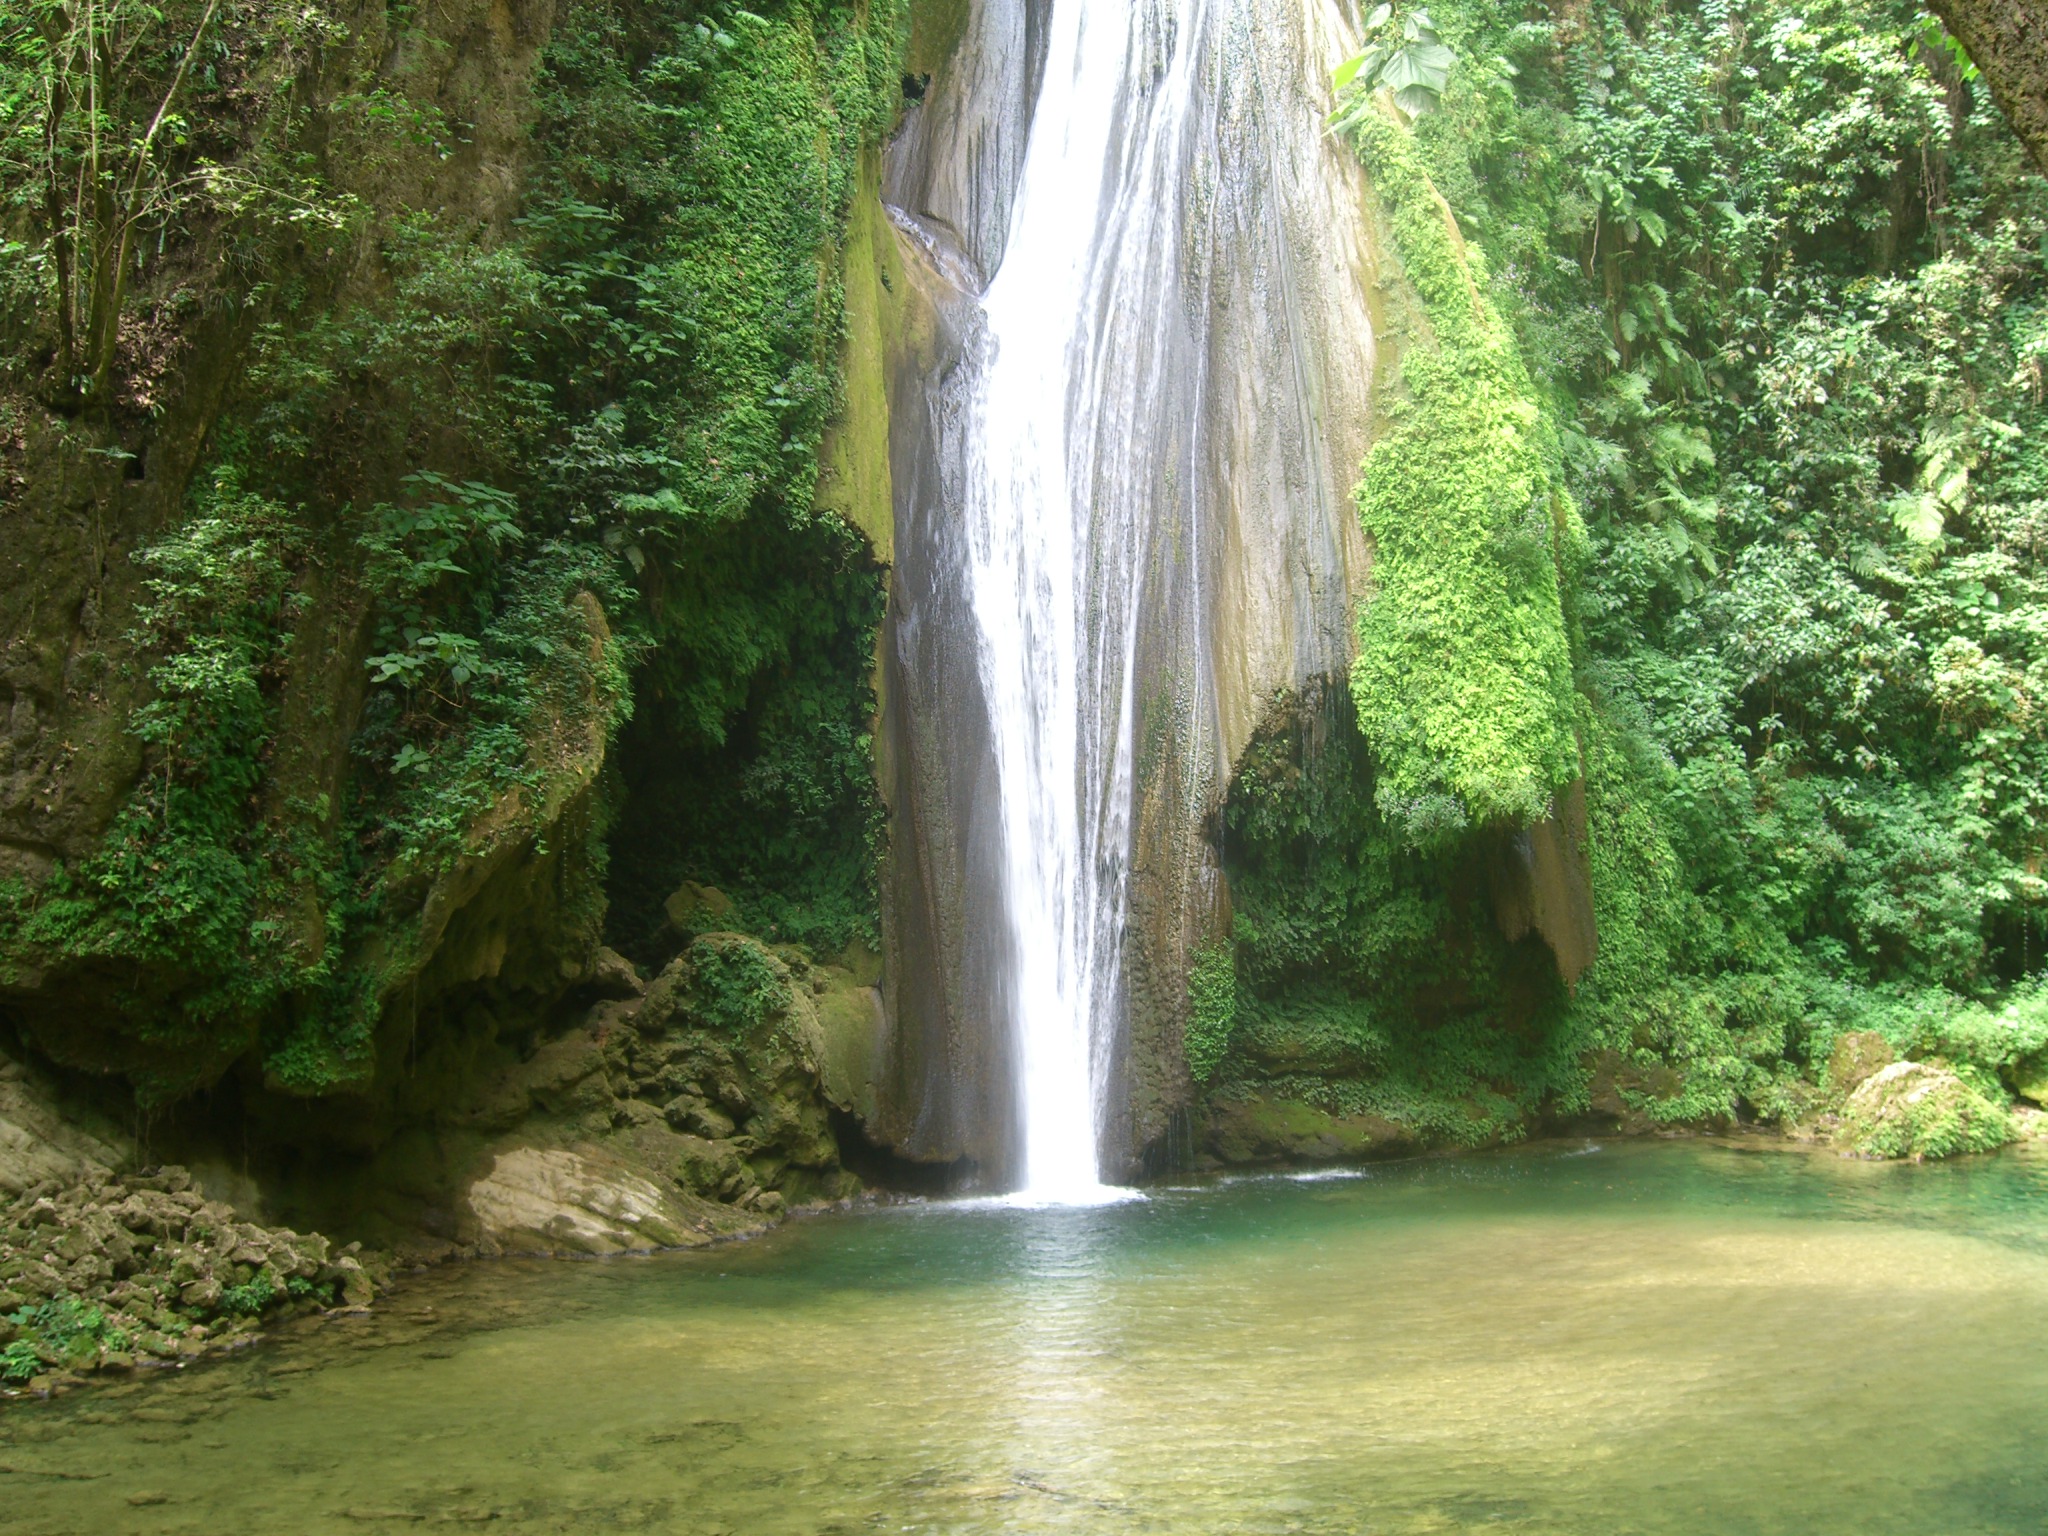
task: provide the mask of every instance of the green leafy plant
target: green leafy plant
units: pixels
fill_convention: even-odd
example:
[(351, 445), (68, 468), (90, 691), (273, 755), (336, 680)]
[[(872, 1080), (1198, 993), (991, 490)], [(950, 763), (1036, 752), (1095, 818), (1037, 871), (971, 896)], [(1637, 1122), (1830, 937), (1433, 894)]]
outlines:
[(252, 1317), (259, 1315), (283, 1294), (266, 1271), (261, 1271), (245, 1283), (223, 1287), (220, 1299), (221, 1310), (229, 1314)]
[(1196, 950), (1188, 976), (1189, 1017), (1184, 1044), (1191, 1075), (1198, 1085), (1208, 1082), (1227, 1055), (1238, 1012), (1235, 953), (1229, 944), (1213, 944)]
[(16, 1339), (0, 1350), (0, 1380), (19, 1383), (27, 1382), (46, 1368), (33, 1343), (25, 1339)]
[(1336, 131), (1354, 130), (1372, 108), (1370, 96), (1379, 91), (1390, 92), (1397, 107), (1414, 118), (1436, 109), (1457, 62), (1457, 54), (1443, 42), (1428, 11), (1419, 7), (1398, 12), (1394, 5), (1382, 3), (1367, 16), (1364, 28), (1365, 47), (1333, 71), (1333, 85), (1340, 103), (1330, 122)]
[(754, 942), (730, 935), (711, 935), (697, 939), (690, 947), (693, 1011), (711, 1028), (735, 1034), (746, 1033), (786, 1010), (791, 1002), (790, 986), (780, 966)]

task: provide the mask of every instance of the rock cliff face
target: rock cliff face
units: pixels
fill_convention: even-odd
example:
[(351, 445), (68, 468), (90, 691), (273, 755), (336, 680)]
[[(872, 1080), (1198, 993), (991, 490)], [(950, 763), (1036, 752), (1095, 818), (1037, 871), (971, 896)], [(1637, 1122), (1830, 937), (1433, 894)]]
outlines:
[[(280, 1201), (319, 1208), (341, 1188), (298, 1175), (329, 1160), (376, 1168), (393, 1141), (426, 1134), (478, 1090), (470, 1075), (518, 1062), (597, 989), (607, 906), (605, 838), (627, 794), (613, 742), (636, 689), (681, 724), (661, 754), (734, 791), (774, 709), (798, 628), (837, 692), (821, 706), (813, 678), (796, 714), (811, 730), (773, 769), (801, 777), (804, 751), (837, 751), (864, 779), (862, 590), (876, 581), (860, 533), (812, 511), (818, 429), (835, 408), (840, 293), (818, 275), (836, 264), (849, 168), (896, 110), (900, 6), (781, 4), (701, 36), (691, 1), (458, 0), (399, 11), (347, 1), (324, 8), (170, 6), (164, 32), (211, 26), (220, 58), (175, 88), (207, 175), (242, 192), (187, 200), (137, 259), (105, 389), (61, 376), (59, 307), (17, 283), (0, 289), (0, 497), (13, 539), (0, 578), (0, 1036), (28, 1057), (104, 1081), (151, 1109), (159, 1148), (252, 1142)], [(396, 1199), (448, 1241), (483, 1243), (491, 1229), (443, 1209), (457, 1155), (443, 1146)], [(27, 1176), (73, 1158), (63, 1135), (0, 1109)], [(786, 1181), (751, 1171), (726, 1137), (707, 1153), (729, 1198)], [(168, 45), (119, 84), (152, 109), (179, 54)], [(783, 805), (745, 790), (752, 824), (721, 831), (789, 842)], [(789, 591), (815, 577), (840, 609), (813, 621)], [(45, 267), (60, 245), (30, 217), (16, 232)], [(814, 819), (840, 809), (812, 780), (799, 786)], [(835, 1166), (811, 1131), (791, 1166)], [(764, 555), (763, 535), (810, 543)]]
[(2036, 0), (1935, 0), (1931, 7), (1962, 43), (1982, 71), (2001, 110), (2008, 116), (2038, 165), (2048, 170), (2048, 7)]

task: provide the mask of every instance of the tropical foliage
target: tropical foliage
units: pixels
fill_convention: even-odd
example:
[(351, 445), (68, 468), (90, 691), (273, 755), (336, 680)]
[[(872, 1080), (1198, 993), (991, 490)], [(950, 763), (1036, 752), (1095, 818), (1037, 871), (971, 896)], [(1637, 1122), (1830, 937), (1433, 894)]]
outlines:
[[(1382, 41), (1340, 79), (1334, 123), (1384, 176), (1409, 144), (1485, 268), (1485, 297), (1515, 330), (1588, 543), (1564, 595), (1575, 640), (1578, 757), (1587, 775), (1601, 958), (1548, 1028), (1575, 1051), (1619, 1058), (1638, 1107), (1656, 1117), (1797, 1112), (1838, 1033), (1874, 1028), (1898, 1046), (2000, 1069), (2011, 1057), (1992, 1037), (1958, 1044), (1948, 1020), (1991, 1015), (2045, 960), (2048, 600), (2041, 567), (2048, 530), (2048, 193), (1958, 45), (1907, 0), (1605, 0), (1554, 9), (1444, 0), (1427, 23), (1455, 60), (1410, 130), (1366, 103), (1388, 80)], [(1265, 902), (1245, 901), (1240, 966), (1253, 979), (1270, 963), (1273, 925), (1314, 887), (1275, 886), (1269, 860)], [(1464, 946), (1474, 1008), (1483, 1007), (1491, 941), (1450, 915), (1431, 920), (1416, 944)], [(1375, 778), (1410, 774), (1372, 722), (1397, 705), (1360, 695)], [(1352, 983), (1361, 1000), (1412, 973), (1413, 949)], [(1301, 984), (1276, 981), (1247, 1008), (1287, 1011)], [(1514, 718), (1511, 691), (1471, 708), (1480, 719)], [(1405, 23), (1375, 13), (1376, 39), (1408, 38)], [(1411, 483), (1398, 505), (1424, 506), (1430, 486)]]

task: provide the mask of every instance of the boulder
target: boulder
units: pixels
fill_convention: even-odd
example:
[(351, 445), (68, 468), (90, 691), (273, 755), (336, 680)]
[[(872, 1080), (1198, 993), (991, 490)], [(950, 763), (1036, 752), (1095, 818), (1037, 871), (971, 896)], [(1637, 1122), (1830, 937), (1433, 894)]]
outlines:
[(565, 1115), (609, 1107), (614, 1097), (606, 1072), (606, 1058), (602, 1042), (589, 1031), (576, 1030), (542, 1045), (520, 1070), (519, 1076), (532, 1101), (552, 1114)]
[(1313, 1105), (1294, 1100), (1257, 1096), (1212, 1102), (1207, 1138), (1210, 1151), (1225, 1164), (1289, 1161), (1347, 1161), (1416, 1150), (1417, 1140), (1407, 1129), (1374, 1114), (1337, 1115)]
[(2016, 1133), (2011, 1111), (1972, 1088), (1954, 1073), (1927, 1063), (1897, 1062), (1876, 1070), (1851, 1093), (1835, 1133), (1835, 1144), (1856, 1155), (1877, 1158), (1938, 1158), (1960, 1153), (1992, 1150), (2014, 1139)]
[(602, 999), (617, 1001), (629, 1000), (644, 995), (647, 986), (630, 960), (609, 948), (602, 947), (597, 950), (584, 983), (589, 992)]
[(714, 888), (686, 881), (664, 901), (664, 912), (672, 929), (685, 935), (724, 929), (729, 924), (734, 905), (730, 898)]
[(670, 1189), (666, 1191), (631, 1165), (599, 1149), (517, 1147), (497, 1155), (489, 1171), (469, 1186), (467, 1201), (476, 1223), (475, 1240), (481, 1249), (512, 1253), (603, 1255), (701, 1243), (690, 1212)]
[(1827, 1067), (1828, 1086), (1839, 1095), (1851, 1094), (1872, 1076), (1895, 1061), (1895, 1053), (1886, 1038), (1872, 1031), (1852, 1031), (1837, 1037)]
[(882, 1047), (887, 1031), (880, 990), (860, 981), (854, 971), (840, 966), (819, 966), (812, 973), (812, 1004), (818, 1028), (818, 1057), (824, 1095), (837, 1108), (854, 1114), (866, 1125), (876, 1122), (880, 1106), (878, 1079), (883, 1068)]
[(2038, 1105), (2048, 1107), (2048, 1051), (2017, 1059), (2006, 1068), (2005, 1076), (2016, 1095)]

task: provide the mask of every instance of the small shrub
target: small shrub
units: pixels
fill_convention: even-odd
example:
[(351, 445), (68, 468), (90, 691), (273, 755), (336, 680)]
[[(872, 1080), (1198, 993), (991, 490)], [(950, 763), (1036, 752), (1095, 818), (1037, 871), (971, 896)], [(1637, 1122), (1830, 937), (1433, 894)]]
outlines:
[(226, 1313), (252, 1317), (260, 1315), (280, 1294), (267, 1272), (260, 1272), (247, 1282), (223, 1288), (220, 1300), (221, 1310)]
[(34, 1344), (30, 1340), (18, 1339), (0, 1350), (0, 1379), (12, 1382), (26, 1382), (43, 1369), (43, 1362)]
[(697, 940), (689, 951), (694, 981), (694, 1011), (708, 1027), (733, 1033), (748, 1031), (765, 1019), (788, 1008), (792, 1000), (786, 976), (775, 960), (755, 942), (730, 936), (708, 936)]

